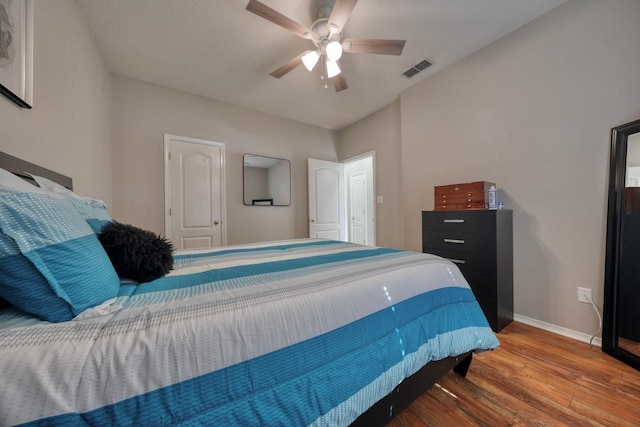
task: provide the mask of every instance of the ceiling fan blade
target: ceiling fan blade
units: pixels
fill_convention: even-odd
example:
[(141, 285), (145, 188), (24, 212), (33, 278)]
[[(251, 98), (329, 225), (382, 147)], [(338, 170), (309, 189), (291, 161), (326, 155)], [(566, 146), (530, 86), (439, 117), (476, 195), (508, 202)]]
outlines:
[(357, 2), (357, 0), (336, 0), (329, 18), (328, 25), (329, 30), (331, 34), (338, 33), (342, 31), (351, 14), (353, 9)]
[(311, 34), (307, 28), (280, 13), (266, 5), (256, 0), (250, 0), (246, 7), (246, 10), (255, 14), (289, 31), (303, 38), (307, 39), (311, 38)]
[(302, 64), (302, 59), (301, 59), (304, 54), (304, 51), (303, 53), (294, 58), (282, 66), (270, 73), (271, 76), (279, 79), (280, 78), (288, 73), (297, 67)]
[(341, 72), (341, 73), (332, 78), (333, 84), (336, 92), (339, 92), (348, 88), (348, 86), (343, 72)]
[[(374, 39), (346, 39), (342, 42), (345, 47), (344, 51), (348, 53), (365, 53), (374, 54), (395, 55), (399, 56), (402, 53), (406, 40), (396, 40)], [(349, 49), (346, 47), (350, 45)]]

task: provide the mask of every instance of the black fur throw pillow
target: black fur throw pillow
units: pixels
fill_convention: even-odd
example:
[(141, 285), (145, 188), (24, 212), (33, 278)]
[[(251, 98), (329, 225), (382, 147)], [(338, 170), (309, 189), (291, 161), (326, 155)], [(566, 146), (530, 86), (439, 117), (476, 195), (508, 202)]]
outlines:
[(149, 231), (130, 225), (112, 221), (105, 224), (98, 235), (98, 239), (104, 248), (112, 263), (116, 272), (122, 277), (128, 278), (140, 282), (149, 282), (163, 276), (173, 269), (173, 246), (171, 242), (164, 238)]

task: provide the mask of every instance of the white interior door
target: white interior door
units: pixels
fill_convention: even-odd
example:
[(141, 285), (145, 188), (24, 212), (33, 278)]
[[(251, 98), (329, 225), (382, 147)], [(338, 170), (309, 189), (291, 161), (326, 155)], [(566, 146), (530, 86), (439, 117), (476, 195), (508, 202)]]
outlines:
[(338, 163), (313, 159), (308, 159), (309, 225), (309, 237), (324, 238), (343, 241), (347, 240), (345, 212), (345, 191), (344, 166)]
[(352, 159), (344, 160), (345, 174), (348, 183), (347, 190), (347, 196), (348, 234), (350, 242), (365, 245), (375, 246), (376, 242), (375, 229), (376, 231), (375, 216), (375, 182), (374, 164), (375, 152), (369, 152)]
[(226, 244), (226, 225), (224, 219), (225, 194), (224, 187), (224, 144), (210, 141), (165, 134), (165, 236), (172, 241), (176, 249), (191, 249), (221, 246)]
[(349, 241), (356, 244), (367, 245), (367, 194), (366, 171), (361, 171), (349, 175), (349, 214), (350, 218), (349, 227)]

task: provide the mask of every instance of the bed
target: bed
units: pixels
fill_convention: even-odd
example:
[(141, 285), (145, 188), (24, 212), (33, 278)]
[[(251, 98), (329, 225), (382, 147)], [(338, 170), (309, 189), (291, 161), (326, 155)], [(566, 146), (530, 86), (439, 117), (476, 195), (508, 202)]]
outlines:
[[(0, 393), (0, 425), (243, 425), (383, 425), (451, 368), (465, 376), (473, 353), (495, 349), (499, 344), (462, 274), (454, 264), (433, 255), (319, 239), (294, 239), (175, 253), (173, 272), (146, 284), (120, 282), (115, 297), (104, 312), (84, 311), (72, 321), (48, 322), (10, 306), (0, 310), (0, 374), (4, 381)], [(30, 170), (31, 165), (0, 152), (0, 169), (46, 174), (44, 169)], [(71, 187), (71, 181), (62, 176), (65, 187)]]

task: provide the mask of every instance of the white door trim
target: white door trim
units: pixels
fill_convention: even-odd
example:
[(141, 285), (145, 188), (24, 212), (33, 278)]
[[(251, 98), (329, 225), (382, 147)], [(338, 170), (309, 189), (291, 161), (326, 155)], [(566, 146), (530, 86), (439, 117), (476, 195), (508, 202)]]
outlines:
[(181, 136), (164, 133), (164, 186), (165, 210), (164, 214), (165, 232), (165, 237), (171, 239), (170, 215), (169, 214), (171, 204), (170, 195), (170, 167), (169, 160), (170, 144), (171, 140), (178, 140), (189, 143), (213, 146), (219, 147), (221, 151), (221, 207), (221, 223), (222, 227), (221, 234), (222, 245), (225, 246), (227, 243), (226, 208), (225, 153), (225, 143), (201, 139)]

